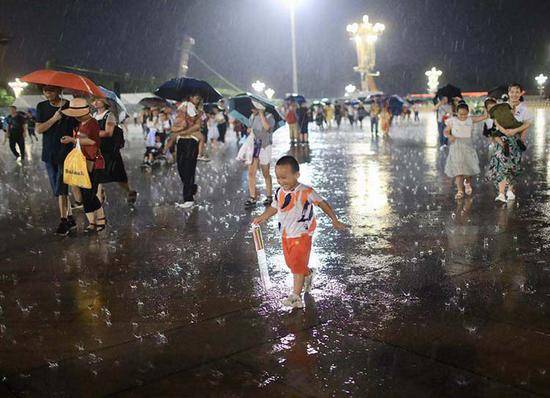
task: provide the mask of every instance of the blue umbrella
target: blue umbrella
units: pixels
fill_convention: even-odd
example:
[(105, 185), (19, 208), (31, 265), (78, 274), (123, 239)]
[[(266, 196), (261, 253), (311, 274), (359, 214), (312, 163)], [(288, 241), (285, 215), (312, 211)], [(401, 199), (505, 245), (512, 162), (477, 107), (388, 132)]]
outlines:
[(162, 84), (154, 93), (156, 95), (163, 98), (178, 101), (184, 101), (188, 96), (197, 95), (201, 96), (204, 102), (211, 103), (216, 102), (222, 99), (222, 95), (209, 84), (205, 81), (192, 78), (185, 78), (174, 78)]
[(249, 93), (243, 93), (229, 99), (228, 106), (228, 115), (233, 118), (239, 121), (246, 126), (250, 128), (250, 117), (252, 114), (252, 109), (253, 107), (252, 100), (261, 103), (266, 108), (265, 112), (272, 114), (275, 120), (275, 130), (284, 125), (285, 123), (283, 119), (273, 104), (268, 101), (267, 100)]
[(104, 93), (106, 99), (109, 104), (110, 109), (114, 111), (115, 115), (121, 124), (129, 115), (127, 110), (125, 106), (119, 97), (114, 92), (107, 89), (99, 85), (100, 90)]

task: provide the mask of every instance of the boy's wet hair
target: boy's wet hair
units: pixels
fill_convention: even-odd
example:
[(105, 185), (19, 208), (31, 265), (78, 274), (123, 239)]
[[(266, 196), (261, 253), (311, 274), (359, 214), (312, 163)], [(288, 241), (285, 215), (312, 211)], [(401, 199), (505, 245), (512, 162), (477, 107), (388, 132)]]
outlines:
[(276, 166), (282, 166), (289, 165), (294, 173), (298, 173), (300, 169), (299, 163), (298, 162), (293, 156), (287, 155), (282, 157), (276, 162)]
[(464, 102), (460, 102), (457, 106), (457, 111), (461, 109), (466, 109), (464, 110), (469, 111), (469, 106)]

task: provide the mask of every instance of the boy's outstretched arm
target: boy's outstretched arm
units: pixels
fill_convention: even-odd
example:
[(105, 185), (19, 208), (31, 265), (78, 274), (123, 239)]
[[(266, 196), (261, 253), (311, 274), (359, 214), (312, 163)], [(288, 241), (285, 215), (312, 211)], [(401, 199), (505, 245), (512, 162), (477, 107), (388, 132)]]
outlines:
[(277, 209), (276, 208), (269, 206), (261, 215), (257, 217), (253, 220), (253, 224), (258, 224), (258, 225), (266, 221), (277, 213)]
[(327, 201), (323, 200), (318, 205), (319, 208), (331, 219), (333, 226), (335, 229), (340, 230), (348, 228), (348, 225), (345, 224), (339, 221), (338, 218), (330, 205)]

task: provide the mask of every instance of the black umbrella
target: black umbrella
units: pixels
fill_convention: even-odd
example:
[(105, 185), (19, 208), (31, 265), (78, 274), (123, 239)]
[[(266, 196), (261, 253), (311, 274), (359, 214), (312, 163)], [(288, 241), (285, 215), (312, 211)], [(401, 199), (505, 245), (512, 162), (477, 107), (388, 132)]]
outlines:
[(174, 78), (162, 84), (154, 93), (160, 97), (177, 101), (182, 101), (192, 95), (200, 95), (204, 101), (209, 103), (216, 102), (222, 99), (222, 95), (209, 84), (205, 81), (192, 78)]
[(500, 85), (488, 91), (488, 96), (497, 99), (497, 100), (504, 99), (506, 100), (508, 95), (508, 90), (507, 86), (503, 85)]
[(448, 98), (449, 102), (452, 102), (453, 98), (458, 97), (462, 97), (462, 93), (460, 88), (457, 87), (450, 84), (447, 84), (447, 85), (437, 90), (435, 97), (437, 99), (441, 98), (446, 97)]
[(248, 127), (250, 127), (250, 117), (252, 114), (252, 109), (253, 107), (252, 100), (262, 104), (265, 108), (265, 112), (272, 114), (275, 120), (275, 130), (285, 124), (283, 119), (273, 104), (264, 99), (249, 93), (243, 93), (229, 99), (228, 106), (228, 116), (240, 121), (242, 123)]
[(139, 101), (139, 105), (146, 107), (152, 107), (163, 108), (169, 105), (169, 104), (165, 99), (157, 97), (147, 97), (145, 98), (144, 98)]

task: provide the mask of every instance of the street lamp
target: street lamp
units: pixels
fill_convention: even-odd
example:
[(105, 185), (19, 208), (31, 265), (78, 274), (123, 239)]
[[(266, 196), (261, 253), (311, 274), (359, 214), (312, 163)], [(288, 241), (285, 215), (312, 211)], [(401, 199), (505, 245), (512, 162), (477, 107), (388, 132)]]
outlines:
[(439, 84), (439, 79), (443, 72), (439, 70), (434, 67), (431, 68), (431, 69), (425, 72), (425, 74), (428, 78), (428, 92), (430, 93), (434, 93), (437, 91)]
[(251, 86), (257, 93), (262, 94), (266, 86), (265, 83), (262, 82), (258, 80), (251, 84)]
[(537, 81), (540, 96), (543, 96), (544, 94), (545, 85), (548, 78), (548, 77), (544, 75), (542, 73), (535, 77), (536, 83)]
[(298, 93), (298, 77), (297, 68), (296, 45), (295, 18), (295, 9), (297, 5), (300, 0), (282, 0), (288, 4), (290, 12), (291, 37), (292, 53), (292, 82), (293, 92)]
[(346, 96), (349, 96), (353, 94), (356, 90), (356, 86), (352, 84), (348, 84), (345, 88)]
[(376, 49), (375, 45), (379, 36), (385, 31), (385, 25), (381, 23), (370, 23), (368, 15), (364, 15), (361, 23), (356, 23), (348, 24), (346, 28), (351, 40), (354, 41), (357, 55), (358, 65), (353, 69), (361, 74), (361, 90), (367, 92), (374, 92), (378, 91), (373, 78), (379, 76), (379, 72), (374, 72), (374, 68), (376, 64)]
[(267, 88), (264, 92), (268, 99), (272, 99), (275, 93), (275, 92), (276, 91), (271, 88)]
[(16, 77), (15, 81), (9, 82), (8, 84), (13, 91), (16, 98), (18, 98), (22, 92), (28, 85), (28, 83), (20, 81), (20, 79)]

